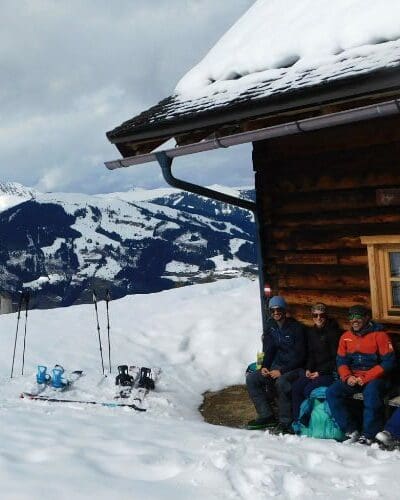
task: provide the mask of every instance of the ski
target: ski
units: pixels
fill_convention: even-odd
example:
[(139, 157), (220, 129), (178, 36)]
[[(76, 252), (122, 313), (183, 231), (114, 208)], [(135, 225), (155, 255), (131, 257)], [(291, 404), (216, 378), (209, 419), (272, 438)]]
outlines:
[(136, 411), (144, 412), (146, 409), (140, 407), (133, 403), (101, 402), (103, 401), (89, 401), (69, 399), (61, 399), (49, 396), (36, 395), (31, 393), (24, 392), (19, 396), (22, 398), (38, 401), (48, 402), (55, 403), (72, 403), (88, 405), (97, 405), (110, 408), (114, 408), (125, 407), (130, 408)]

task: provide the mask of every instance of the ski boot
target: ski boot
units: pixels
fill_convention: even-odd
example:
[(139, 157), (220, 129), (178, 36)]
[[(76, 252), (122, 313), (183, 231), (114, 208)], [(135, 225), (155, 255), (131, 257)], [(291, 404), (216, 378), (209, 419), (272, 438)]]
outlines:
[(51, 384), (54, 389), (59, 390), (65, 390), (68, 385), (68, 384), (63, 377), (64, 371), (63, 367), (59, 365), (55, 365), (55, 366), (52, 371)]
[(115, 380), (115, 385), (122, 387), (118, 392), (118, 394), (114, 397), (119, 398), (129, 398), (135, 381), (133, 377), (128, 373), (128, 365), (118, 365), (118, 374)]

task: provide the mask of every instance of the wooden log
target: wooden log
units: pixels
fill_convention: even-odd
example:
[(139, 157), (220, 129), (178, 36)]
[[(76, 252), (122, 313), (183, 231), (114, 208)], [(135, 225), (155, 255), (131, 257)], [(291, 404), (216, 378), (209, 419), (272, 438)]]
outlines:
[(368, 256), (366, 250), (365, 253), (358, 255), (339, 255), (338, 259), (338, 263), (341, 265), (357, 265), (368, 266)]
[(265, 146), (268, 142), (268, 152), (270, 157), (298, 157), (309, 154), (310, 151), (330, 151), (350, 149), (361, 147), (366, 144), (387, 144), (400, 141), (400, 119), (397, 117), (384, 118), (351, 124), (339, 127), (334, 127), (330, 129), (325, 129), (307, 133), (273, 139), (260, 144), (255, 143), (255, 148)]
[(321, 167), (316, 168), (313, 174), (308, 174), (299, 170), (303, 177), (299, 178), (286, 172), (282, 169), (270, 166), (270, 168), (274, 168), (281, 172), (282, 176), (273, 188), (273, 193), (292, 193), (301, 192), (308, 193), (315, 192), (321, 196), (324, 196), (324, 192), (334, 189), (340, 189), (344, 190), (365, 188), (382, 189), (394, 187), (398, 187), (398, 173), (392, 170), (374, 171), (370, 168), (361, 169), (358, 176), (355, 172), (348, 169), (344, 172), (335, 174), (331, 171), (321, 170)]
[(284, 228), (274, 227), (271, 232), (271, 241), (275, 249), (280, 250), (298, 251), (303, 252), (306, 250), (317, 250), (321, 249), (330, 250), (348, 248), (365, 248), (361, 242), (360, 236), (364, 236), (384, 234), (400, 234), (400, 223), (387, 223), (385, 224), (339, 225), (317, 228), (306, 228), (299, 230), (292, 230)]
[(391, 144), (384, 144), (374, 145), (368, 144), (359, 148), (353, 147), (347, 150), (327, 151), (319, 152), (313, 149), (305, 156), (283, 157), (281, 158), (277, 157), (271, 158), (269, 149), (265, 149), (263, 153), (259, 152), (257, 156), (257, 167), (263, 168), (267, 165), (272, 165), (277, 168), (281, 169), (294, 175), (298, 172), (303, 172), (314, 176), (323, 172), (331, 172), (337, 175), (342, 171), (344, 172), (349, 169), (357, 174), (359, 170), (372, 165), (378, 170), (391, 170), (394, 168), (393, 159), (399, 156), (400, 152), (400, 142), (396, 142)]
[(311, 307), (312, 304), (316, 302), (322, 302), (329, 306), (344, 308), (348, 308), (356, 304), (363, 305), (370, 308), (370, 296), (368, 292), (361, 291), (359, 292), (348, 291), (336, 292), (322, 291), (302, 289), (301, 291), (288, 290), (284, 288), (279, 288), (279, 294), (283, 295), (287, 301), (291, 306), (298, 305), (307, 306)]
[(354, 249), (360, 249), (364, 247), (361, 244), (360, 237), (339, 237), (335, 238), (332, 236), (330, 240), (324, 240), (314, 241), (311, 239), (294, 239), (287, 234), (285, 236), (280, 234), (279, 237), (274, 236), (272, 245), (274, 250), (283, 251), (291, 251), (289, 252), (298, 251), (303, 252), (306, 250), (329, 250)]
[(333, 265), (338, 263), (338, 258), (336, 254), (318, 253), (282, 253), (277, 256), (277, 263), (282, 264), (291, 264), (295, 265), (298, 264), (313, 265), (317, 264), (324, 265)]
[(369, 292), (370, 286), (368, 270), (362, 268), (360, 273), (356, 267), (356, 271), (352, 268), (348, 268), (346, 273), (342, 271), (339, 267), (325, 268), (325, 273), (319, 272), (318, 268), (308, 269), (308, 272), (286, 273), (282, 269), (279, 273), (278, 278), (278, 284), (279, 288), (300, 290), (309, 289), (323, 291), (323, 292), (330, 291), (362, 291)]
[[(274, 220), (282, 227), (293, 228), (325, 226), (353, 224), (379, 224), (396, 223), (400, 224), (400, 210), (396, 207), (386, 208), (372, 207), (367, 210), (363, 210), (352, 209), (337, 211), (335, 206), (328, 205), (322, 209), (317, 208), (315, 203), (311, 211), (304, 213), (292, 213), (276, 214)], [(325, 209), (333, 210), (327, 213)], [(298, 209), (301, 207), (294, 207)]]
[(284, 215), (285, 214), (308, 213), (316, 216), (316, 210), (329, 211), (359, 210), (377, 207), (376, 200), (376, 190), (372, 188), (353, 187), (349, 190), (335, 189), (335, 185), (331, 184), (328, 191), (304, 192), (300, 191), (296, 193), (289, 192), (284, 190), (274, 194), (271, 204), (274, 214)]
[(277, 264), (282, 264), (295, 265), (299, 264), (308, 265), (324, 265), (329, 266), (338, 264), (342, 266), (368, 266), (368, 258), (366, 250), (356, 251), (352, 253), (335, 252), (331, 253), (314, 253), (310, 252), (306, 253), (300, 252), (274, 252), (276, 253), (270, 256), (275, 259)]

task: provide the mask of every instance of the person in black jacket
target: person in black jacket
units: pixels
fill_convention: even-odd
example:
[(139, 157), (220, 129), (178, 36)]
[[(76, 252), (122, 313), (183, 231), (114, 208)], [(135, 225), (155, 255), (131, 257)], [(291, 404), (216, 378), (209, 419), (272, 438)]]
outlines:
[(314, 325), (309, 328), (307, 335), (307, 356), (305, 373), (294, 382), (292, 388), (292, 398), (293, 420), (298, 421), (301, 403), (308, 398), (313, 389), (323, 386), (329, 386), (335, 381), (337, 348), (342, 331), (340, 329), (336, 321), (328, 317), (326, 305), (322, 303), (316, 303), (311, 307), (311, 312)]
[[(264, 359), (261, 369), (247, 374), (246, 381), (248, 392), (258, 413), (258, 418), (249, 422), (247, 429), (260, 429), (277, 427), (281, 432), (287, 432), (291, 430), (292, 417), (291, 398), (291, 383), (299, 377), (299, 370), (304, 364), (306, 351), (305, 340), (305, 329), (303, 325), (293, 318), (287, 318), (286, 313), (287, 306), (283, 297), (275, 296), (270, 299), (269, 304), (270, 317), (268, 321), (266, 330), (263, 336), (263, 345)], [(278, 402), (279, 422), (275, 419), (269, 402), (277, 393)]]

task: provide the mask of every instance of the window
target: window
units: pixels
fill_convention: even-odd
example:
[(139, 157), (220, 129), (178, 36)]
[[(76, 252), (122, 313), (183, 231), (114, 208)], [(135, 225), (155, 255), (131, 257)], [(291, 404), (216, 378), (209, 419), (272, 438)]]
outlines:
[(400, 323), (400, 236), (367, 236), (361, 238), (362, 243), (367, 245), (370, 280), (371, 292), (371, 301), (373, 317), (379, 320), (384, 320), (396, 323)]

